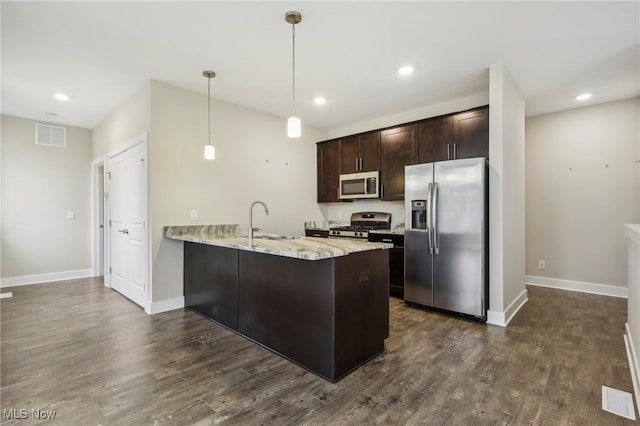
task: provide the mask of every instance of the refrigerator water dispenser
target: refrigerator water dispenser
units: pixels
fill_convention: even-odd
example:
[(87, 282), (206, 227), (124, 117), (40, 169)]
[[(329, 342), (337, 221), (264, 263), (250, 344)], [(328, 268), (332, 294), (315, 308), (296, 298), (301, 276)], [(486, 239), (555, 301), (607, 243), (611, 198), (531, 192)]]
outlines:
[(411, 229), (426, 230), (427, 228), (427, 200), (411, 200)]

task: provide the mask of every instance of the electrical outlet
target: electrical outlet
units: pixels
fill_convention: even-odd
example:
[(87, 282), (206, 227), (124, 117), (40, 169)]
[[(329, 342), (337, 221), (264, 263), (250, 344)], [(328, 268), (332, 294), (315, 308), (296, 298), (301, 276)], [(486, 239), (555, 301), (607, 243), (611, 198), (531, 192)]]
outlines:
[(546, 264), (544, 260), (539, 260), (538, 263), (538, 269), (541, 270), (545, 270), (546, 268)]
[(69, 210), (67, 213), (67, 219), (71, 220), (74, 219), (75, 219), (75, 211), (73, 210)]
[(190, 211), (190, 220), (192, 221), (196, 221), (198, 218), (198, 214), (197, 210), (194, 209)]

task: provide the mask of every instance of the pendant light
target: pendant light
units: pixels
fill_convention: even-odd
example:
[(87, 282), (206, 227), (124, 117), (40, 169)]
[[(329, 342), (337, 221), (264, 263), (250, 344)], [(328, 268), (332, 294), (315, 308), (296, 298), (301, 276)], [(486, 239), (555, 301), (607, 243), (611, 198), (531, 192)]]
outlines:
[(211, 143), (211, 98), (210, 94), (211, 88), (211, 79), (215, 77), (216, 75), (214, 71), (203, 71), (203, 76), (208, 79), (208, 142), (205, 146), (204, 153), (204, 159), (211, 160), (215, 159), (215, 147)]
[(287, 125), (287, 136), (293, 138), (301, 137), (301, 120), (296, 116), (295, 105), (295, 25), (301, 22), (301, 13), (294, 11), (290, 11), (286, 13), (285, 18), (286, 22), (292, 25), (292, 48), (293, 53), (292, 58), (293, 58), (292, 77), (292, 100), (293, 112), (292, 116), (288, 118)]

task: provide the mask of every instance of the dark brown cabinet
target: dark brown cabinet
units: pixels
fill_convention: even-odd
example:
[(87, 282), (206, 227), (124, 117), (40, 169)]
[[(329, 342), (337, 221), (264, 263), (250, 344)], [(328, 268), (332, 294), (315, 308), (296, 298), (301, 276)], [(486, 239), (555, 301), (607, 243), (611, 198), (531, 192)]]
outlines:
[(317, 202), (335, 202), (339, 201), (339, 197), (338, 190), (339, 186), (340, 162), (340, 141), (338, 139), (317, 143)]
[(452, 125), (453, 121), (451, 116), (431, 119), (420, 122), (419, 135), (419, 163), (429, 163), (451, 159), (453, 131)]
[(418, 141), (419, 125), (408, 125), (382, 131), (380, 145), (380, 162), (381, 198), (384, 200), (404, 200), (404, 166), (418, 163)]
[(404, 200), (404, 167), (411, 164), (426, 163), (455, 159), (481, 157), (489, 158), (489, 106), (484, 106), (472, 110), (432, 118), (380, 131), (374, 131), (333, 140), (317, 143), (317, 193), (318, 202), (339, 202), (339, 174), (355, 173), (380, 170), (380, 191), (382, 200)]
[(489, 158), (489, 113), (488, 106), (484, 108), (458, 114), (453, 116), (453, 144), (454, 158), (467, 158), (482, 157)]
[(184, 288), (185, 306), (233, 330), (238, 331), (238, 251), (233, 249), (184, 241)]
[(379, 170), (380, 166), (380, 132), (377, 131), (361, 135), (353, 136), (341, 139), (341, 164), (340, 168), (342, 174), (362, 172)]

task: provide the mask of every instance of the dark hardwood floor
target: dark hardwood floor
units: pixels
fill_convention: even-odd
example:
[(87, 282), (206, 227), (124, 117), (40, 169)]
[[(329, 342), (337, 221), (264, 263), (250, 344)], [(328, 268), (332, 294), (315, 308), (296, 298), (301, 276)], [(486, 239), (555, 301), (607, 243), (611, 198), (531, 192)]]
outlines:
[[(638, 424), (601, 410), (601, 385), (633, 392), (623, 339), (627, 300), (530, 286), (528, 302), (507, 329), (478, 323), (407, 307), (399, 299), (390, 298), (391, 326), (385, 353), (334, 385), (192, 312), (179, 310), (151, 316), (97, 280), (74, 280), (65, 282), (11, 288), (13, 298), (1, 300), (1, 379), (0, 397), (3, 425), (55, 424), (68, 425), (207, 425), (220, 424), (323, 425), (414, 424), (613, 425)], [(32, 419), (32, 410), (55, 411), (54, 421)], [(9, 409), (28, 410), (27, 420), (7, 419)]]

